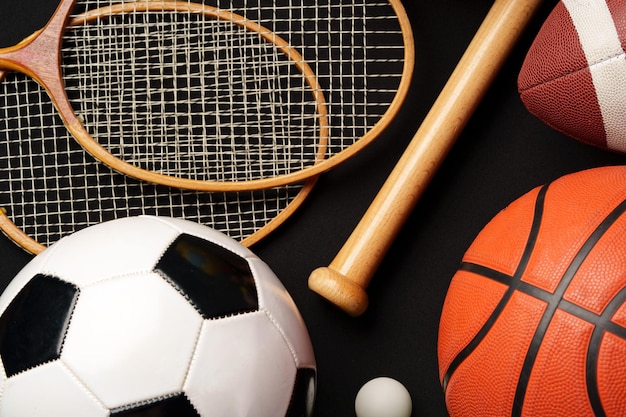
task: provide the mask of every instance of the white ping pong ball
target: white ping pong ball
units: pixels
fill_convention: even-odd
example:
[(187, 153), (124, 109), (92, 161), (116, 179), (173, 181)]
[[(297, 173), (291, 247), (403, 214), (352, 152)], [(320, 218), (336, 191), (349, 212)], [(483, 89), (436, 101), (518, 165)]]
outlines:
[(412, 409), (412, 401), (408, 390), (399, 382), (391, 378), (385, 377), (379, 377), (371, 380), (362, 386), (357, 395), (355, 401), (355, 409), (357, 417), (410, 417)]

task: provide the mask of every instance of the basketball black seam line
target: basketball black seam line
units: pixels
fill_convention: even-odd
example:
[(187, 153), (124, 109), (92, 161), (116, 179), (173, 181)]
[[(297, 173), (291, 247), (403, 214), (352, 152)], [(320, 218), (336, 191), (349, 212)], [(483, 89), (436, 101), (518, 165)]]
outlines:
[[(602, 326), (604, 332), (613, 334), (626, 341), (626, 327), (617, 324), (609, 319), (616, 311), (609, 304), (603, 313), (599, 314), (564, 299), (560, 303), (559, 308), (564, 311), (584, 321), (594, 324), (598, 323), (603, 320), (603, 315), (607, 317)], [(493, 269), (469, 262), (463, 262), (458, 270), (465, 271), (502, 284), (508, 286), (513, 278), (512, 276)], [(531, 284), (521, 281), (517, 291), (532, 296), (532, 297), (545, 302), (549, 302), (552, 295), (549, 291), (539, 288)], [(623, 299), (615, 297), (611, 303), (618, 303), (617, 308), (626, 300), (626, 295)]]
[[(599, 225), (585, 242), (570, 264), (561, 278), (558, 285), (551, 298), (536, 329), (527, 353), (520, 373), (520, 377), (513, 403), (512, 417), (517, 417), (521, 416), (525, 397), (531, 373), (545, 334), (556, 312), (559, 308), (566, 290), (569, 286), (586, 258), (609, 228), (613, 224), (619, 219), (626, 210), (626, 201), (622, 201)], [(604, 416), (604, 414), (599, 414), (598, 417)]]
[[(582, 320), (594, 325), (594, 329), (590, 343), (590, 347), (586, 360), (586, 380), (589, 393), (590, 402), (594, 411), (597, 416), (604, 416), (605, 414), (602, 408), (597, 382), (598, 349), (602, 338), (605, 334), (610, 333), (626, 341), (626, 328), (615, 323), (611, 319), (626, 300), (626, 288), (623, 288), (613, 299), (601, 314), (599, 314), (566, 300), (561, 300), (558, 308)], [(463, 262), (459, 270), (469, 272), (508, 286), (513, 277), (509, 275), (487, 267), (469, 262)], [(518, 291), (548, 303), (552, 297), (552, 293), (521, 281)]]
[(598, 362), (600, 346), (602, 339), (606, 333), (611, 333), (626, 340), (626, 328), (617, 325), (610, 320), (626, 300), (626, 288), (623, 288), (610, 302), (601, 315), (597, 316), (597, 324), (594, 328), (589, 345), (586, 361), (586, 383), (591, 406), (597, 417), (605, 417), (606, 413), (602, 403), (598, 385)]
[[(626, 202), (622, 202), (602, 222), (583, 246), (566, 272), (564, 276), (570, 278), (562, 281), (554, 294), (523, 282), (519, 279), (527, 264), (528, 256), (523, 256), (514, 277), (480, 265), (467, 262), (462, 263), (460, 269), (477, 274), (509, 286), (507, 291), (489, 319), (473, 339), (456, 357), (450, 365), (443, 379), (444, 392), (450, 378), (456, 369), (472, 352), (480, 343), (488, 332), (506, 304), (515, 290), (525, 293), (548, 303), (548, 310), (553, 312), (547, 317), (545, 312), (540, 325), (546, 326), (541, 332), (539, 326), (530, 348), (535, 350), (531, 358), (525, 361), (520, 378), (523, 378), (523, 384), (518, 384), (514, 405), (513, 415), (520, 415), (529, 378), (541, 341), (536, 339), (545, 332), (556, 309), (561, 309), (595, 325), (594, 336), (597, 340), (607, 332), (626, 339), (626, 329), (610, 321), (610, 317), (626, 298), (626, 293), (620, 297), (616, 297), (601, 315), (596, 314), (561, 298), (576, 272), (588, 254), (600, 238), (609, 228), (626, 210)], [(592, 406), (598, 416), (604, 416), (594, 376), (597, 357), (594, 353), (596, 349), (591, 345), (587, 358), (587, 370), (593, 369), (593, 372), (587, 372), (587, 379), (591, 378), (591, 384), (587, 383)], [(536, 201), (535, 216), (524, 255), (529, 255), (537, 235), (548, 185), (541, 189)]]
[[(442, 379), (442, 386), (445, 393), (450, 379), (456, 370), (484, 339), (491, 329), (506, 306), (521, 282), (521, 278), (527, 266), (535, 245), (543, 212), (543, 208), (545, 200), (545, 196), (549, 187), (549, 183), (540, 189), (536, 198), (534, 214), (533, 220), (525, 248), (517, 268), (512, 278), (508, 283), (509, 287), (503, 295), (500, 301), (494, 309), (491, 315), (485, 322), (481, 328), (467, 345), (457, 354), (448, 367)], [(494, 275), (501, 279), (502, 275)]]

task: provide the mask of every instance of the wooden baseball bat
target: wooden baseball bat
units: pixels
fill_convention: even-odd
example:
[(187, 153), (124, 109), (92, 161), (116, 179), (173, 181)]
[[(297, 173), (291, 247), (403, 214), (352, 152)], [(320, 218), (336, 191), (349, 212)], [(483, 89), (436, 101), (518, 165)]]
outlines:
[(367, 287), (391, 244), (428, 184), (488, 89), (517, 40), (542, 0), (496, 0), (443, 89), (402, 156), (363, 217), (351, 235), (330, 265), (314, 270), (309, 278), (309, 287), (354, 317), (364, 313), (368, 305)]

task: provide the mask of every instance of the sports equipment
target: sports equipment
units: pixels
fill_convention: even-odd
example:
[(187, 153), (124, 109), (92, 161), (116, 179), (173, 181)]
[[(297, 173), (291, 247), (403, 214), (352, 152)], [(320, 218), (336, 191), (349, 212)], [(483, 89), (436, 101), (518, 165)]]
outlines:
[(355, 401), (355, 409), (357, 417), (411, 417), (412, 403), (410, 395), (406, 388), (399, 382), (394, 379), (387, 377), (379, 377), (371, 380), (362, 386), (357, 395)]
[[(413, 66), (413, 45), (408, 20), (399, 0), (373, 2), (364, 0), (325, 0), (309, 1), (278, 0), (269, 7), (261, 1), (240, 2), (221, 0), (210, 5), (185, 1), (146, 0), (117, 2), (100, 0), (79, 1), (72, 17), (74, 0), (63, 0), (46, 27), (14, 47), (0, 49), (0, 69), (20, 71), (34, 78), (51, 98), (69, 131), (90, 154), (119, 172), (142, 180), (174, 187), (207, 191), (237, 191), (267, 188), (303, 181), (345, 160), (379, 135), (395, 116), (407, 92)], [(8, 136), (18, 125), (25, 136), (31, 123), (39, 126), (40, 121), (25, 118), (16, 120), (0, 133)], [(20, 105), (29, 106), (46, 99), (43, 93), (34, 100)]]
[(496, 0), (474, 38), (401, 158), (365, 214), (343, 247), (328, 267), (318, 268), (309, 276), (309, 287), (352, 316), (358, 316), (364, 313), (368, 304), (366, 289), (372, 277), (398, 232), (485, 93), (514, 44), (539, 4), (541, 0)]
[(440, 374), (450, 417), (466, 417), (480, 415), (486, 417), (521, 416), (621, 416), (626, 408), (626, 321), (625, 317), (626, 283), (626, 254), (622, 249), (626, 243), (626, 167), (603, 167), (568, 175), (524, 195), (498, 214), (478, 235), (464, 256), (461, 267), (452, 279), (441, 316), (438, 344)]
[(236, 416), (311, 416), (315, 393), (316, 367), (312, 346), (302, 318), (288, 293), (266, 264), (244, 247), (219, 232), (193, 222), (170, 218), (142, 216), (111, 221), (85, 229), (63, 239), (33, 259), (11, 282), (0, 298), (0, 355), (2, 366), (0, 414), (6, 416), (62, 415), (68, 417), (128, 416), (151, 415), (178, 417), (189, 416), (231, 417)]
[[(154, 185), (136, 180), (111, 170), (85, 152), (73, 139), (57, 116), (51, 102), (39, 102), (42, 95), (41, 87), (33, 80), (14, 72), (5, 74), (0, 71), (0, 129), (5, 129), (9, 136), (0, 140), (0, 209), (0, 229), (28, 252), (37, 253), (64, 236), (94, 224), (123, 217), (144, 214), (184, 218), (212, 227), (249, 246), (266, 236), (293, 214), (313, 189), (316, 179), (312, 178), (304, 183), (257, 191), (225, 193), (198, 192)], [(27, 125), (21, 124), (25, 120), (31, 120)], [(23, 103), (36, 103), (27, 107)]]
[(626, 56), (624, 50), (626, 46), (626, 3), (618, 0), (563, 0), (558, 3), (541, 28), (527, 55), (519, 74), (519, 90), (522, 101), (531, 113), (555, 129), (580, 141), (597, 147), (626, 153)]

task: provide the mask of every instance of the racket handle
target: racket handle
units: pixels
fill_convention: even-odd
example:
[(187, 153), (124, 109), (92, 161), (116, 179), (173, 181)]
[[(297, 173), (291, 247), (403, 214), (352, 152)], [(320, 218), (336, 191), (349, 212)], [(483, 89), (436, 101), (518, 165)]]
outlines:
[(446, 84), (402, 156), (363, 217), (345, 244), (328, 267), (318, 268), (309, 276), (309, 287), (354, 317), (363, 314), (369, 305), (366, 289), (382, 259), (428, 184), (481, 100), (525, 27), (542, 0), (496, 0)]

